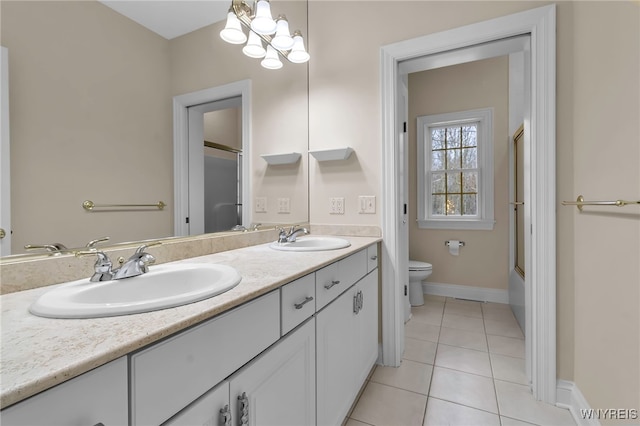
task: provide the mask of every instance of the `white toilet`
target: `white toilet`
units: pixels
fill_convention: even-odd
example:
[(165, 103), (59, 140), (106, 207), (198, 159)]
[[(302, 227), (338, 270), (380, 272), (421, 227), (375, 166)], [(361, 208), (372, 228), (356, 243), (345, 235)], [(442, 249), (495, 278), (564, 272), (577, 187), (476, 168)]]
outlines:
[(409, 301), (411, 306), (420, 306), (424, 304), (424, 295), (422, 285), (422, 281), (431, 275), (432, 271), (432, 265), (429, 263), (413, 260), (409, 260)]

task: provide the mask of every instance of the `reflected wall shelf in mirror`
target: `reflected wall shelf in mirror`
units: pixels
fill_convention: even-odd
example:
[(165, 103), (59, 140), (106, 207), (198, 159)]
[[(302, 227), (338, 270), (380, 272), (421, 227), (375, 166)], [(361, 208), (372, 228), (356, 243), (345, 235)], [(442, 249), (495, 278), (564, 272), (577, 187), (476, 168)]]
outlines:
[(269, 154), (262, 154), (261, 157), (270, 165), (279, 165), (294, 164), (298, 162), (301, 157), (301, 154), (297, 152), (291, 152), (293, 153)]
[(353, 151), (352, 147), (346, 147), (342, 148), (336, 148), (332, 149), (320, 150), (308, 151), (316, 160), (320, 162), (327, 161), (344, 160), (348, 159)]

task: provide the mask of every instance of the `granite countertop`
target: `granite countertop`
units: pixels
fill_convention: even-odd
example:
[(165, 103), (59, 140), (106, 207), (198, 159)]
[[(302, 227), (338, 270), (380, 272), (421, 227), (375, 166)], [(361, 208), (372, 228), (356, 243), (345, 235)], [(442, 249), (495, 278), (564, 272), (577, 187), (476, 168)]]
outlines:
[(0, 303), (2, 311), (1, 323), (0, 374), (0, 409), (8, 406), (179, 331), (235, 307), (381, 240), (376, 237), (346, 237), (351, 243), (351, 247), (329, 251), (303, 252), (284, 252), (271, 249), (265, 244), (192, 258), (170, 263), (219, 263), (235, 267), (243, 278), (239, 285), (222, 294), (196, 303), (146, 313), (94, 319), (50, 319), (34, 316), (28, 312), (28, 307), (39, 296), (54, 287), (44, 287), (0, 296)]

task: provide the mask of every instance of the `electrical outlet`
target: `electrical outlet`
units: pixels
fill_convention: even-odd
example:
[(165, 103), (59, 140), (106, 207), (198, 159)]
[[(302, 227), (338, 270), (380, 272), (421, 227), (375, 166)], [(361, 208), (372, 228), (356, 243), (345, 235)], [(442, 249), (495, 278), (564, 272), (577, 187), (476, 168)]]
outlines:
[(375, 196), (359, 196), (359, 214), (375, 214), (376, 210)]
[(265, 197), (256, 197), (255, 202), (255, 212), (258, 213), (266, 213), (267, 211), (267, 198)]
[(278, 209), (278, 213), (285, 214), (290, 213), (290, 198), (279, 198), (277, 199)]
[(344, 198), (342, 197), (331, 197), (330, 200), (329, 213), (332, 214), (344, 214)]

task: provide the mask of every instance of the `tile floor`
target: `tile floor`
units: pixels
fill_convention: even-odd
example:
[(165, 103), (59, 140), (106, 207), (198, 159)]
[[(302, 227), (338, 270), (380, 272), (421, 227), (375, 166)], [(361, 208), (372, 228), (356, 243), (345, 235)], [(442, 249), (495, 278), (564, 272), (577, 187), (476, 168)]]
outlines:
[(529, 391), (525, 371), (525, 350), (524, 337), (508, 305), (460, 300), (426, 295), (424, 306), (412, 308), (412, 319), (405, 325), (406, 345), (402, 363), (399, 368), (377, 366), (370, 377), (345, 426), (364, 426), (455, 425), (463, 426), (576, 425), (568, 411), (534, 400)]

